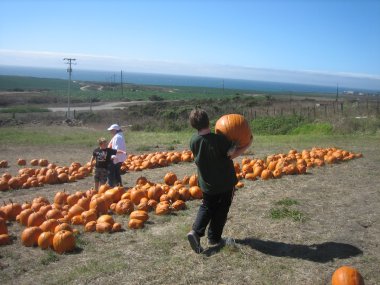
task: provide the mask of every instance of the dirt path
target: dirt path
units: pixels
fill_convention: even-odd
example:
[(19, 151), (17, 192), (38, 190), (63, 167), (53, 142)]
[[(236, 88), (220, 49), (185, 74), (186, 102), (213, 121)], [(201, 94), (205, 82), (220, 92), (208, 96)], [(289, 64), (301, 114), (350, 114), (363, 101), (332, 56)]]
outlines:
[[(121, 101), (115, 102), (110, 102), (98, 104), (95, 104), (91, 106), (92, 110), (110, 110), (127, 107), (128, 106), (138, 105), (151, 104), (155, 103), (155, 101), (144, 101), (140, 100), (142, 101), (138, 101), (120, 102)], [(83, 104), (79, 106), (70, 106), (71, 111), (87, 111), (91, 108), (89, 104)], [(67, 106), (65, 107), (48, 107), (49, 110), (53, 112), (66, 112), (67, 110)], [(168, 102), (179, 101), (177, 100), (163, 100), (159, 102)]]

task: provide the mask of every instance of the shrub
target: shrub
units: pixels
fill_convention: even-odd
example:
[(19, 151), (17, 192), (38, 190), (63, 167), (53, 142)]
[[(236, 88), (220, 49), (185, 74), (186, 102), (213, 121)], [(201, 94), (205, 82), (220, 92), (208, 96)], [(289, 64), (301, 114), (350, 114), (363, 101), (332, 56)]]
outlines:
[(251, 126), (254, 134), (263, 135), (283, 135), (291, 133), (291, 131), (297, 128), (306, 121), (302, 116), (279, 116), (277, 117), (268, 117), (260, 118), (256, 119), (251, 122)]
[(296, 135), (301, 135), (313, 134), (326, 135), (331, 134), (333, 131), (333, 126), (329, 123), (307, 123), (299, 126), (292, 130), (290, 133)]

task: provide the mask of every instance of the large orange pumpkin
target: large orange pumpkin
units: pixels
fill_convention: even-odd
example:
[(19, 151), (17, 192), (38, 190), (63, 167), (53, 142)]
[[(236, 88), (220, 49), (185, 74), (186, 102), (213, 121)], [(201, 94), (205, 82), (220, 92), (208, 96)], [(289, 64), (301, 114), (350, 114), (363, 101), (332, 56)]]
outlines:
[(50, 232), (44, 232), (39, 236), (38, 241), (38, 246), (42, 249), (46, 249), (53, 246), (53, 243), (54, 233)]
[(364, 281), (360, 273), (354, 268), (347, 266), (342, 266), (335, 271), (332, 276), (332, 285), (364, 285)]
[(38, 239), (42, 231), (39, 227), (35, 226), (36, 227), (29, 227), (25, 229), (22, 233), (21, 237), (22, 243), (25, 246), (30, 247), (38, 244)]
[(215, 132), (218, 134), (222, 134), (226, 136), (229, 140), (235, 143), (240, 147), (244, 147), (248, 145), (252, 137), (252, 133), (248, 123), (244, 116), (237, 114), (228, 114), (221, 117), (216, 123), (215, 128)]
[(56, 252), (60, 254), (74, 250), (75, 246), (75, 238), (73, 233), (69, 231), (63, 230), (57, 232), (54, 236), (53, 241), (53, 247)]
[(130, 215), (130, 219), (134, 219), (141, 220), (144, 222), (148, 220), (149, 218), (149, 216), (147, 212), (145, 211), (140, 210), (137, 210), (133, 211)]

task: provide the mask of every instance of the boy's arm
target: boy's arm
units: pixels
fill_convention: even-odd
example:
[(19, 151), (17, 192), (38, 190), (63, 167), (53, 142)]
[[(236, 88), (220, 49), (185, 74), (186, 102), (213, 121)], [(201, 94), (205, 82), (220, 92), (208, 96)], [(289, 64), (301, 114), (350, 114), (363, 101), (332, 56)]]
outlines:
[(250, 146), (252, 144), (253, 138), (252, 136), (250, 140), (250, 141), (246, 146), (242, 147), (232, 147), (227, 153), (228, 157), (231, 159), (233, 159), (239, 156), (245, 152)]
[(119, 153), (126, 154), (126, 152), (121, 150), (117, 150), (116, 153)]

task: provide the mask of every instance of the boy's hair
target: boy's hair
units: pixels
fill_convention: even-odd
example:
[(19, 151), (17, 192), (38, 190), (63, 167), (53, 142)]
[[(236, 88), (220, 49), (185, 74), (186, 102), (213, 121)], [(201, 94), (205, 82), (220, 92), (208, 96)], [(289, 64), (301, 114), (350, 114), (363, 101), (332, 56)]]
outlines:
[(200, 108), (196, 108), (191, 111), (189, 118), (190, 123), (192, 127), (198, 130), (199, 130), (210, 127), (209, 126), (209, 119), (207, 114), (206, 111)]
[(101, 145), (108, 142), (107, 141), (104, 137), (102, 137), (98, 139), (98, 144)]

